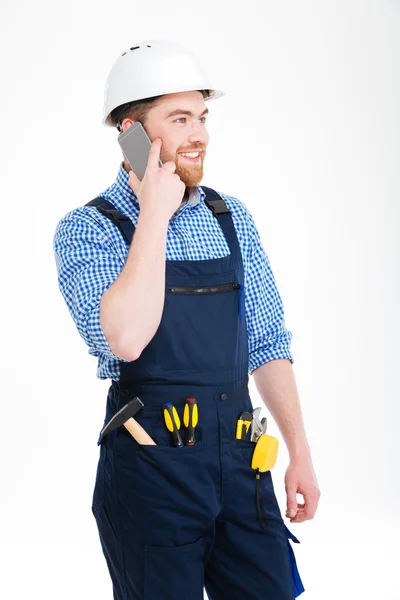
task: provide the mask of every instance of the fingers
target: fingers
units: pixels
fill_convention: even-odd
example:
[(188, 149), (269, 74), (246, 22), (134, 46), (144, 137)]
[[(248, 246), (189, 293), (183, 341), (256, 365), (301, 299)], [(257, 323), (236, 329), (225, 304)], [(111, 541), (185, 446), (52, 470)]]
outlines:
[(289, 517), (293, 517), (296, 515), (298, 507), (297, 508), (296, 488), (287, 489), (287, 508), (286, 515)]
[(164, 163), (162, 168), (171, 172), (172, 173), (174, 173), (176, 168), (176, 164), (172, 161), (168, 161)]
[[(291, 523), (298, 523), (313, 519), (315, 515), (317, 508), (317, 501), (312, 497), (308, 497), (304, 503), (297, 503), (297, 510), (296, 515), (289, 519)], [(286, 516), (291, 516), (287, 514)]]
[(307, 520), (311, 520), (313, 517), (313, 515), (308, 515), (307, 513), (300, 511), (299, 510), (295, 517), (291, 518), (290, 519), (290, 523), (299, 523), (303, 522)]
[[(159, 163), (160, 157), (160, 153), (162, 144), (162, 140), (160, 138), (156, 138), (152, 143), (150, 148), (148, 160), (147, 165), (147, 169), (151, 171), (152, 170), (156, 170), (160, 169)], [(169, 172), (174, 173), (176, 169), (176, 164), (172, 161), (168, 161), (163, 164), (162, 169)]]
[(305, 517), (311, 519), (315, 514), (317, 509), (318, 501), (316, 497), (312, 494), (310, 494), (305, 497), (305, 505), (302, 511), (304, 511)]
[(152, 170), (160, 169), (159, 164), (160, 153), (162, 142), (160, 138), (156, 138), (152, 143), (150, 148), (147, 165), (147, 169)]
[(136, 175), (133, 170), (129, 171), (129, 176), (128, 183), (136, 195), (137, 197), (138, 195), (141, 182), (141, 181)]

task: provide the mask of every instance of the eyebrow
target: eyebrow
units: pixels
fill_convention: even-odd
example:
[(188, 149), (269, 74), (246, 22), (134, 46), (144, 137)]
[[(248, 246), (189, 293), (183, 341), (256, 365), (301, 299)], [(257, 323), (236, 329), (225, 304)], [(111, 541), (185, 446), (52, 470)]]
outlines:
[[(175, 116), (179, 114), (184, 114), (190, 116), (195, 116), (193, 112), (187, 110), (177, 109), (173, 111), (165, 117), (167, 119), (173, 116)], [(200, 116), (201, 117), (204, 115), (209, 113), (209, 109), (207, 107)]]

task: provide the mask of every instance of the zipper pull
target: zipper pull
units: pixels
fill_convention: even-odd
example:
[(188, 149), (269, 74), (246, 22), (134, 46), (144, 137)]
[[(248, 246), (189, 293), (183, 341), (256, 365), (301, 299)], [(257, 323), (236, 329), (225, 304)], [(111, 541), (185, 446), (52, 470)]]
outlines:
[(243, 316), (242, 315), (242, 299), (243, 287), (240, 283), (239, 294), (239, 317)]

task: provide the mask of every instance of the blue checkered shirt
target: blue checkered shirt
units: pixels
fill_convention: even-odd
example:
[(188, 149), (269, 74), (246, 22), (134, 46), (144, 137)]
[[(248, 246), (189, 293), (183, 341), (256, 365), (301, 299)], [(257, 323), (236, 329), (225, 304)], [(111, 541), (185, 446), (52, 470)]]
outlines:
[[(88, 353), (98, 358), (97, 378), (119, 380), (120, 364), (125, 361), (113, 354), (100, 325), (100, 300), (102, 295), (119, 275), (126, 261), (129, 249), (117, 227), (94, 207), (81, 206), (70, 211), (58, 222), (54, 235), (53, 242), (59, 287), (78, 330), (89, 348)], [(270, 264), (251, 214), (243, 202), (231, 196), (218, 192), (231, 212), (236, 230), (243, 260), (245, 279), (245, 305), (249, 350), (249, 373), (267, 361), (284, 358), (293, 362), (290, 346), (292, 334), (285, 326), (283, 305)], [(200, 260), (224, 257), (230, 253), (225, 237), (217, 221), (204, 202), (205, 194), (200, 185), (190, 188), (189, 200), (181, 204), (169, 222), (166, 247), (166, 260)], [(136, 224), (139, 216), (139, 204), (136, 196), (128, 183), (128, 175), (121, 162), (115, 182), (97, 195), (105, 198)]]

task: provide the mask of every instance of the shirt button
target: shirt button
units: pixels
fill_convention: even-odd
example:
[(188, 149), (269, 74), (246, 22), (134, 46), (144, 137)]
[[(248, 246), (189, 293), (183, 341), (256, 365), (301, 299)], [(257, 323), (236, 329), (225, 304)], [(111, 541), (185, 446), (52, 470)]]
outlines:
[(121, 389), (120, 391), (120, 395), (124, 397), (128, 396), (130, 392), (130, 390), (128, 389)]
[(220, 400), (224, 400), (227, 399), (227, 395), (228, 394), (224, 393), (222, 394), (221, 394), (220, 398), (222, 399)]

